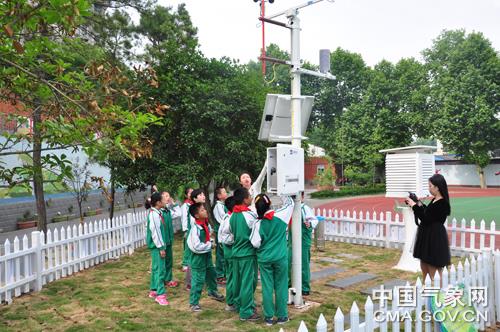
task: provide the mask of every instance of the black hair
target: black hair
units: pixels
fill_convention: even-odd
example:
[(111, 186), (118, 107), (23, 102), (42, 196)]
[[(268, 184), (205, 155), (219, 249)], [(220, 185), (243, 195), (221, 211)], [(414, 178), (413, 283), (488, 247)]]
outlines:
[(233, 209), (235, 205), (235, 200), (234, 196), (230, 196), (224, 201), (225, 205), (228, 210), (228, 211), (233, 212)]
[(450, 215), (451, 211), (450, 207), (448, 188), (446, 181), (443, 175), (439, 174), (435, 174), (429, 178), (429, 180), (433, 185), (437, 187), (444, 200), (448, 203), (448, 208), (447, 215)]
[(223, 189), (225, 190), (226, 188), (222, 186), (218, 187), (215, 190), (216, 199), (219, 199), (218, 196), (222, 191)]
[(147, 198), (144, 204), (145, 208), (146, 209), (150, 209), (151, 207), (151, 199), (149, 198)]
[(250, 179), (251, 177), (251, 176), (250, 172), (244, 171), (242, 172), (241, 172), (238, 178), (238, 181), (242, 181), (241, 180), (242, 175), (246, 174), (249, 175)]
[(188, 187), (184, 189), (184, 198), (186, 198), (190, 199), (191, 198), (187, 195), (189, 195), (189, 191), (193, 189), (190, 187)]
[(196, 218), (195, 215), (198, 214), (198, 213), (200, 209), (203, 205), (203, 203), (194, 203), (196, 204), (192, 204), (189, 208), (189, 214), (194, 218)]
[(154, 188), (156, 186), (157, 188), (156, 184), (152, 184), (151, 187), (151, 194), (152, 194), (158, 191), (157, 189), (155, 192)]
[(256, 196), (255, 201), (255, 205), (259, 220), (263, 218), (265, 213), (270, 209), (271, 201), (267, 195), (265, 194), (260, 194)]
[(250, 196), (248, 189), (244, 188), (245, 187), (240, 187), (235, 190), (233, 195), (235, 200), (235, 204), (238, 205), (244, 204), (243, 203), (243, 201)]
[(203, 193), (203, 190), (199, 188), (194, 190), (193, 190), (190, 196), (190, 198), (194, 203), (194, 199), (198, 196)]
[(151, 196), (151, 203), (150, 203), (152, 207), (155, 207), (157, 202), (161, 202), (162, 198), (162, 196), (160, 192), (154, 192)]

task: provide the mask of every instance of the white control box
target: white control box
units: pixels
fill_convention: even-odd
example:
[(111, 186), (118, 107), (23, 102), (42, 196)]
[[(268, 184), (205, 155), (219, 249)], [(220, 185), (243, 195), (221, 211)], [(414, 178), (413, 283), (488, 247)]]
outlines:
[(268, 192), (278, 195), (295, 195), (299, 192), (304, 190), (304, 150), (301, 148), (297, 148), (290, 145), (278, 144), (277, 147), (267, 148), (267, 188)]

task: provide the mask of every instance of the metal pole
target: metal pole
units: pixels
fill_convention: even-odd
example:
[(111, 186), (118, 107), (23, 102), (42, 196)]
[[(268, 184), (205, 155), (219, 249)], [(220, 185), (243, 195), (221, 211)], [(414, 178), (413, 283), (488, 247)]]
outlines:
[[(262, 43), (261, 56), (264, 57), (266, 56), (265, 45), (265, 25), (263, 19), (262, 21)], [(265, 0), (261, 0), (261, 18), (264, 18), (265, 16)], [(265, 60), (262, 60), (262, 71), (264, 78), (266, 74), (266, 64)]]
[[(301, 90), (300, 55), (300, 22), (297, 10), (291, 10), (287, 15), (291, 29), (291, 59), (292, 67), (291, 71), (292, 75), (291, 88), (291, 126), (292, 146), (301, 148), (302, 133), (301, 132)], [(292, 218), (292, 286), (296, 291), (294, 298), (294, 306), (303, 306), (302, 289), (302, 251), (301, 202), (300, 192), (296, 194), (295, 205)]]

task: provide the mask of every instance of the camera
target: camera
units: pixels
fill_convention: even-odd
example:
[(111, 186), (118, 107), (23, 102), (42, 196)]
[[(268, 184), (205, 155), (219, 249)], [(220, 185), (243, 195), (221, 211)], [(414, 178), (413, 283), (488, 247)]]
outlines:
[(408, 191), (409, 195), (408, 197), (413, 201), (416, 203), (418, 202), (418, 198), (415, 193), (409, 192)]

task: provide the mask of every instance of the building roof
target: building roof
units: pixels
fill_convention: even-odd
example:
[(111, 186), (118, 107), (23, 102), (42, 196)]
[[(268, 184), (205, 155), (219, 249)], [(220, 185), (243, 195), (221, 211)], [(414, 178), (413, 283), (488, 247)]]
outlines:
[(309, 156), (312, 157), (324, 157), (325, 155), (325, 151), (323, 148), (310, 144), (309, 143), (308, 152)]
[(411, 146), (396, 148), (389, 149), (379, 150), (379, 152), (384, 153), (412, 153), (410, 152), (432, 153), (437, 150), (437, 146), (418, 145), (416, 146)]

